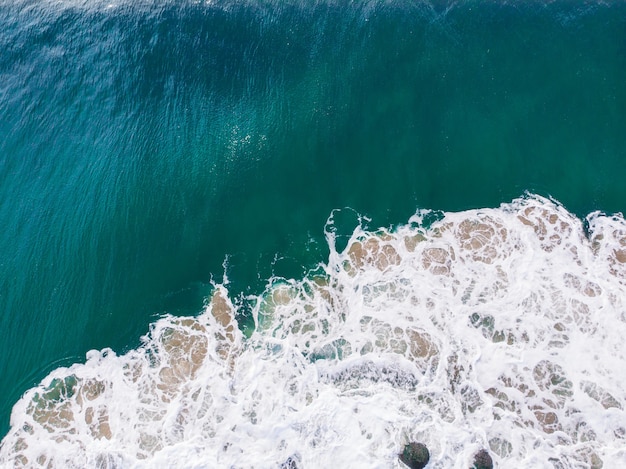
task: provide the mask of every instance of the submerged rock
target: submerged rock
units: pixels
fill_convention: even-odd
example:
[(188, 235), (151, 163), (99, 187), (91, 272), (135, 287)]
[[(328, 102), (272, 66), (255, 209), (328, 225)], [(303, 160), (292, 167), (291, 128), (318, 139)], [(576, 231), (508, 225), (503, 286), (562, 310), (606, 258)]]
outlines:
[(423, 469), (429, 461), (430, 457), (429, 451), (425, 445), (421, 443), (411, 442), (405, 446), (403, 451), (398, 458), (411, 469)]
[(482, 449), (474, 456), (474, 461), (472, 469), (493, 469), (493, 462), (491, 457), (486, 450)]

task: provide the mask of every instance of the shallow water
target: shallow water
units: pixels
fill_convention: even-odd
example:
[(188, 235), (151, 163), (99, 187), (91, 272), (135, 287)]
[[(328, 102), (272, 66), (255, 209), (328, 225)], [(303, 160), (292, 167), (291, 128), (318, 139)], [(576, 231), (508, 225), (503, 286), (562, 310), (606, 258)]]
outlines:
[(423, 441), (431, 451), (431, 467), (468, 467), (478, 449), (488, 449), (499, 467), (617, 467), (626, 460), (626, 382), (622, 371), (625, 360), (626, 221), (596, 213), (588, 217), (586, 234), (581, 220), (549, 200), (532, 195), (497, 208), (448, 213), (427, 227), (422, 211), (394, 230), (372, 232), (356, 229), (343, 251), (336, 251), (332, 217), (326, 227), (330, 259), (302, 280), (271, 278), (263, 295), (245, 298), (253, 312), (256, 329), (248, 338), (235, 326), (236, 306), (228, 296), (228, 283), (217, 285), (204, 311), (197, 317), (164, 317), (155, 322), (139, 348), (120, 356), (109, 349), (88, 352), (86, 363), (55, 370), (39, 386), (27, 392), (14, 409), (12, 429), (4, 441), (0, 461), (14, 465), (47, 464), (57, 467), (202, 467), (208, 463), (228, 467), (276, 467), (291, 460), (301, 467), (351, 466), (402, 467), (397, 456), (408, 441)]

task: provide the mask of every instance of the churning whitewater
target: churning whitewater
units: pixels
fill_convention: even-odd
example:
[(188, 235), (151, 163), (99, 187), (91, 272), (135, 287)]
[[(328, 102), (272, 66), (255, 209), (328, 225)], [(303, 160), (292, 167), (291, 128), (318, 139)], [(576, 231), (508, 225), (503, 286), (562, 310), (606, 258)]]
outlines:
[[(86, 363), (58, 369), (25, 394), (13, 409), (10, 432), (1, 444), (0, 461), (3, 467), (98, 467), (102, 468), (159, 467), (300, 467), (404, 467), (397, 456), (408, 441), (421, 441), (430, 449), (432, 468), (467, 468), (477, 450), (488, 449), (498, 467), (621, 467), (626, 461), (626, 346), (626, 224), (623, 217), (592, 213), (583, 222), (554, 201), (530, 194), (500, 207), (452, 213), (418, 211), (406, 225), (371, 232), (357, 226), (345, 248), (338, 251), (332, 214), (325, 229), (331, 253), (327, 262), (301, 280), (269, 278), (266, 290), (258, 297), (229, 298), (227, 281), (217, 285), (198, 317), (164, 317), (153, 323), (140, 348), (120, 356), (109, 350), (88, 352)], [(248, 337), (241, 332), (235, 318), (242, 307), (252, 308), (256, 328)]]

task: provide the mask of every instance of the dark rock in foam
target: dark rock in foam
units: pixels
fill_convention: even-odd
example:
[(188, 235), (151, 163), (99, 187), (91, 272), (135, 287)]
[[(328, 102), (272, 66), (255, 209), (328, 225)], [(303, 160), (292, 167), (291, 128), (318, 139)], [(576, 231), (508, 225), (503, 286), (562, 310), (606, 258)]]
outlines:
[(403, 451), (398, 458), (411, 469), (423, 469), (429, 461), (430, 457), (429, 451), (425, 445), (421, 443), (411, 442), (405, 446)]
[(298, 463), (300, 459), (298, 455), (293, 455), (288, 458), (285, 462), (281, 464), (280, 469), (299, 469), (299, 467)]
[(474, 461), (472, 469), (493, 469), (493, 462), (491, 457), (487, 451), (483, 449), (478, 452), (474, 457)]

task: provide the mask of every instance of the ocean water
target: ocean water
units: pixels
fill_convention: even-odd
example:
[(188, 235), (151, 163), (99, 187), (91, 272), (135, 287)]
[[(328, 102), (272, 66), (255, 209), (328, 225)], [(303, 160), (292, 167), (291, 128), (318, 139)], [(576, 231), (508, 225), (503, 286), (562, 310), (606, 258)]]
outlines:
[(468, 467), (476, 451), (487, 448), (498, 467), (619, 467), (626, 464), (626, 223), (622, 215), (626, 207), (626, 2), (190, 1), (0, 1), (0, 406), (0, 467), (402, 467), (397, 456), (408, 441), (423, 441), (431, 450), (431, 468)]

